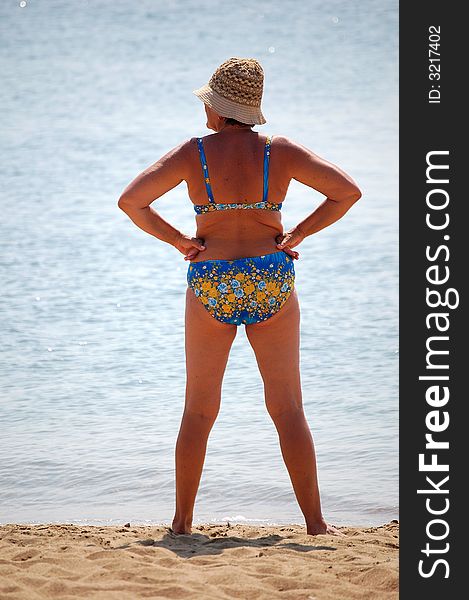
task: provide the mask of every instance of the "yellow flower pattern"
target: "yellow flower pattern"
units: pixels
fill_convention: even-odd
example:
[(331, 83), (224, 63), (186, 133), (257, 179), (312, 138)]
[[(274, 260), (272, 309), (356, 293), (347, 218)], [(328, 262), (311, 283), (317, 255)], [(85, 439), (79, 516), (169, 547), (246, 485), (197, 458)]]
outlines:
[(293, 290), (295, 277), (293, 259), (281, 251), (265, 255), (229, 260), (212, 260), (193, 262), (189, 265), (187, 276), (188, 285), (213, 317), (220, 321), (237, 325), (260, 322), (267, 319), (281, 309)]

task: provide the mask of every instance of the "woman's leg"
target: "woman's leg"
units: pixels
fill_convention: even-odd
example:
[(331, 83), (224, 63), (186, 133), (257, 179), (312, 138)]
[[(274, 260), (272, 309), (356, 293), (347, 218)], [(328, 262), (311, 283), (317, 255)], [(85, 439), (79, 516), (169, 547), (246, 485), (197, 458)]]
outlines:
[(305, 519), (308, 534), (333, 533), (334, 529), (326, 524), (322, 515), (317, 475), (315, 451), (311, 433), (303, 411), (299, 362), (300, 322), (300, 309), (295, 287), (290, 296), (282, 308), (266, 321), (246, 326), (246, 334), (255, 353), (264, 385), (266, 407), (278, 432), (282, 455), (292, 483), (295, 494)]
[(214, 319), (189, 287), (186, 292), (185, 335), (186, 367), (186, 389), (185, 406), (176, 446), (176, 507), (172, 528), (175, 533), (190, 533), (196, 496), (203, 468), (208, 437), (219, 411), (220, 405), (222, 381), (231, 346), (236, 336), (238, 326), (219, 322)]

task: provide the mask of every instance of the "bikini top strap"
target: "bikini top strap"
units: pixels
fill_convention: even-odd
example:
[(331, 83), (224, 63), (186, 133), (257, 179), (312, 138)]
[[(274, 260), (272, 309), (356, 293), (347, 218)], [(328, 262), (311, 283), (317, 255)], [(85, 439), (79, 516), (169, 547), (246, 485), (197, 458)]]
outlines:
[(262, 201), (265, 202), (267, 201), (268, 191), (269, 161), (270, 157), (271, 143), (272, 136), (267, 136), (264, 149), (263, 177), (263, 196)]
[(204, 180), (209, 202), (215, 203), (210, 182), (210, 179), (208, 171), (208, 167), (206, 158), (201, 137), (197, 137), (197, 143), (199, 152), (199, 156), (202, 168)]

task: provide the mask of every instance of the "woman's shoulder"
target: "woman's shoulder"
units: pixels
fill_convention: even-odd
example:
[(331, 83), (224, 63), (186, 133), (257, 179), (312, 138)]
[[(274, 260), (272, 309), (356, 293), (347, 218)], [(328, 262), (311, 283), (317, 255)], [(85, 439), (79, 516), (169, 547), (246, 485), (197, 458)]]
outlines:
[(283, 135), (272, 135), (272, 139), (271, 143), (272, 149), (272, 156), (276, 155), (280, 157), (282, 162), (285, 166), (289, 164), (293, 165), (309, 156), (313, 156), (313, 152), (305, 146), (290, 137)]
[(312, 162), (321, 160), (319, 156), (304, 144), (286, 136), (275, 136), (274, 140), (276, 140), (277, 145), (282, 151), (284, 158), (296, 163), (299, 162)]
[(202, 140), (203, 142), (206, 140), (211, 138), (216, 137), (216, 133), (212, 133), (210, 134), (202, 135), (198, 136), (194, 136), (190, 138), (189, 138), (188, 142), (191, 142), (192, 144), (196, 144), (198, 139)]
[(293, 151), (293, 152), (305, 147), (300, 143), (287, 136), (278, 134), (272, 134), (272, 145), (274, 144), (279, 147), (287, 151)]
[(182, 158), (190, 160), (194, 155), (194, 149), (197, 149), (198, 145), (198, 140), (201, 140), (203, 146), (205, 146), (206, 141), (211, 138), (216, 134), (209, 134), (202, 136), (193, 136), (182, 141), (177, 148)]
[(180, 143), (170, 150), (169, 153), (176, 159), (182, 160), (184, 161), (191, 158), (193, 154), (193, 150), (197, 145), (197, 135), (192, 137), (183, 139)]

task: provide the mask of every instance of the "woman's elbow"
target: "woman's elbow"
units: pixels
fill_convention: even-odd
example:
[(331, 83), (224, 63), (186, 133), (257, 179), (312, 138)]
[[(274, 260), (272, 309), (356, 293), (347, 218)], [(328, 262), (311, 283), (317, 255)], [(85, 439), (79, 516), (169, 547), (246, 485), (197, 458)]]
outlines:
[(353, 204), (359, 200), (362, 196), (362, 192), (356, 184), (352, 184), (352, 185), (348, 187), (346, 195), (346, 197), (342, 199), (351, 204)]
[(352, 192), (351, 193), (351, 202), (354, 203), (356, 202), (362, 197), (362, 193), (358, 186), (354, 186), (354, 188)]
[(330, 195), (329, 198), (334, 201), (340, 203), (348, 204), (352, 205), (360, 199), (362, 195), (362, 193), (358, 186), (352, 181), (347, 181), (337, 188), (336, 192)]
[(124, 195), (121, 195), (117, 203), (118, 207), (125, 212), (128, 210), (130, 204), (129, 199), (129, 198)]

